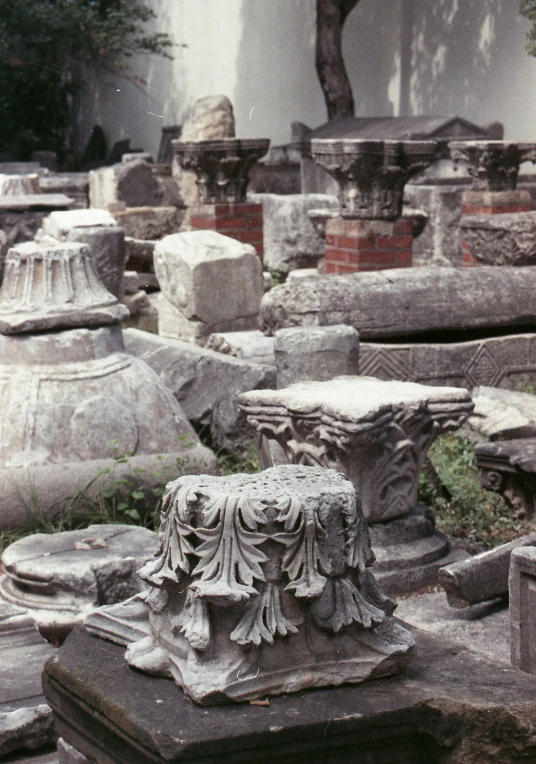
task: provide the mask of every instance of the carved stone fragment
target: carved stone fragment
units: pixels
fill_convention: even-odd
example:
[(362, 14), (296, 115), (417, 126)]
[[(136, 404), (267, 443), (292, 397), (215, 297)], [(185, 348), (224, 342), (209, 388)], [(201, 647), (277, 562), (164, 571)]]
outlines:
[(428, 167), (437, 157), (437, 144), (433, 141), (412, 141), (349, 139), (313, 139), (311, 143), (313, 157), (316, 163), (334, 177), (339, 187), (339, 208), (342, 218), (392, 220), (401, 217), (404, 186), (411, 178)]
[(472, 189), (482, 191), (504, 191), (516, 189), (519, 167), (522, 162), (529, 161), (536, 162), (536, 143), (518, 143), (490, 140), (492, 141), (453, 141), (448, 144), (453, 162), (465, 161), (468, 165), (467, 171), (473, 180)]
[(88, 631), (128, 646), (126, 658), (130, 665), (148, 673), (172, 677), (188, 696), (202, 704), (236, 701), (316, 687), (360, 682), (366, 679), (395, 673), (410, 660), (414, 642), (410, 634), (390, 618), (395, 605), (382, 593), (368, 569), (373, 560), (367, 528), (352, 483), (334, 471), (288, 464), (254, 475), (184, 477), (168, 485), (163, 504), (159, 547), (154, 557), (138, 573), (150, 585), (149, 593), (110, 608), (103, 608), (85, 621)]
[(493, 215), (478, 215), (462, 217), (460, 224), (462, 238), (465, 246), (473, 257), (481, 263), (485, 265), (501, 266), (505, 265), (520, 266), (530, 266), (536, 264), (536, 212), (518, 212)]
[(532, 518), (536, 509), (536, 438), (520, 438), (512, 440), (478, 443), (475, 448), (476, 462), (479, 469), (482, 487), (488, 490), (502, 494), (519, 519)]
[(268, 151), (269, 139), (243, 139), (227, 138), (218, 140), (187, 141), (173, 140), (172, 145), (176, 160), (182, 169), (195, 171), (201, 203), (210, 204), (225, 202), (230, 203), (245, 202), (250, 168)]

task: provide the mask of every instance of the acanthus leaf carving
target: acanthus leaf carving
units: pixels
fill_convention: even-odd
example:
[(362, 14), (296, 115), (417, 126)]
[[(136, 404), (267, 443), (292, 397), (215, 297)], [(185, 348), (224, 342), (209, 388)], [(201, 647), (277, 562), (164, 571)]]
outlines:
[(200, 558), (192, 575), (201, 574), (201, 578), (194, 581), (190, 586), (198, 595), (220, 604), (231, 604), (244, 601), (259, 594), (253, 586), (253, 580), (266, 581), (260, 564), (269, 559), (257, 547), (267, 539), (265, 534), (257, 532), (257, 526), (266, 522), (262, 512), (262, 505), (254, 502), (244, 496), (230, 495), (209, 497), (203, 509), (204, 527), (195, 529), (196, 536), (204, 542), (194, 550), (194, 554)]
[(190, 570), (190, 562), (188, 556), (194, 552), (190, 537), (193, 531), (189, 524), (193, 513), (193, 506), (197, 499), (197, 495), (190, 485), (174, 484), (173, 482), (163, 496), (160, 532), (160, 543), (155, 555), (155, 559), (148, 562), (138, 571), (138, 575), (145, 581), (158, 587), (163, 586), (166, 581), (177, 583), (180, 579), (181, 573), (188, 574)]
[(356, 623), (368, 629), (376, 626), (383, 622), (386, 616), (385, 612), (366, 600), (360, 592), (347, 577), (328, 580), (320, 597), (314, 603), (311, 608), (311, 613), (316, 624), (326, 630), (336, 633), (351, 624)]
[(282, 609), (279, 587), (269, 582), (263, 589), (259, 597), (251, 599), (242, 618), (234, 630), (230, 635), (230, 639), (241, 645), (253, 644), (257, 646), (263, 641), (273, 645), (275, 635), (285, 636), (299, 632), (297, 626), (284, 616)]
[(320, 551), (318, 541), (318, 535), (325, 535), (316, 509), (308, 506), (302, 507), (298, 500), (284, 497), (275, 507), (280, 511), (276, 520), (284, 524), (285, 531), (277, 534), (272, 538), (286, 546), (282, 561), (282, 568), (288, 575), (290, 581), (285, 590), (294, 592), (297, 598), (311, 599), (319, 596), (325, 586), (326, 578), (319, 571), (320, 566), (329, 573), (329, 566)]
[(201, 651), (206, 650), (210, 643), (210, 624), (207, 605), (206, 601), (201, 597), (190, 587), (186, 599), (183, 609), (172, 623), (173, 628), (181, 633), (194, 649)]

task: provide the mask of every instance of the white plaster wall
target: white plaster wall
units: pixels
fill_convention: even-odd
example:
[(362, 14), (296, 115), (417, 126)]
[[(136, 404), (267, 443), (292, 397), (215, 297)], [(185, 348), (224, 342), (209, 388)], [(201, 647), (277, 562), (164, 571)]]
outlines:
[[(232, 98), (239, 137), (270, 137), (274, 146), (290, 140), (290, 123), (295, 119), (315, 127), (325, 120), (326, 110), (314, 67), (315, 23), (315, 0), (145, 0), (158, 14), (156, 29), (170, 33), (181, 47), (174, 48), (172, 62), (151, 55), (133, 60), (133, 70), (144, 83), (139, 85), (109, 77), (97, 85), (91, 83), (83, 100), (80, 141), (83, 146), (94, 123), (101, 123), (111, 144), (129, 134), (132, 147), (157, 152), (162, 125), (181, 123), (185, 108), (198, 98), (220, 92)], [(353, 88), (357, 115), (457, 114), (477, 123), (504, 122), (506, 138), (517, 140), (536, 139), (536, 59), (528, 56), (523, 46), (529, 23), (517, 15), (518, 0), (361, 0), (348, 19), (344, 30), (343, 51)]]

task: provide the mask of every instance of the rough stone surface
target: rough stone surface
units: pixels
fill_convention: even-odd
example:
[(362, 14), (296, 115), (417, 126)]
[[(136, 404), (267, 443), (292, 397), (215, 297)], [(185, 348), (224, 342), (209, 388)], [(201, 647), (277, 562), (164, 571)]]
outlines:
[[(266, 334), (274, 334), (280, 327), (345, 324), (356, 327), (362, 340), (396, 337), (452, 330), (532, 325), (536, 314), (536, 269), (530, 267), (511, 269), (500, 269), (484, 266), (478, 269), (458, 269), (426, 267), (415, 269), (404, 268), (378, 272), (343, 275), (320, 276), (277, 286), (265, 295), (261, 303), (260, 327)], [(494, 309), (490, 315), (490, 304)]]
[(481, 486), (488, 490), (500, 493), (513, 510), (514, 516), (518, 519), (531, 519), (536, 511), (536, 438), (516, 438), (511, 440), (477, 443), (475, 447), (476, 464), (480, 471)]
[(208, 349), (231, 356), (247, 360), (270, 365), (275, 365), (274, 344), (274, 338), (266, 336), (258, 330), (250, 331), (214, 333), (210, 336), (205, 346)]
[(90, 207), (106, 208), (118, 202), (124, 202), (127, 207), (134, 207), (157, 206), (159, 199), (159, 189), (150, 164), (142, 160), (136, 160), (131, 162), (115, 164), (111, 166), (90, 171), (89, 176), (89, 193)]
[(33, 174), (23, 175), (18, 174), (14, 175), (0, 174), (0, 196), (32, 194), (40, 194), (40, 188), (39, 175), (36, 173)]
[(269, 707), (249, 705), (202, 709), (182, 701), (172, 681), (147, 677), (129, 669), (123, 657), (125, 648), (92, 638), (83, 628), (75, 631), (60, 650), (57, 660), (46, 665), (45, 689), (50, 702), (65, 711), (55, 716), (61, 736), (76, 748), (103, 764), (108, 764), (108, 755), (118, 764), (215, 760), (224, 764), (253, 761), (260, 762), (313, 760), (325, 764), (355, 761), (356, 753), (370, 761), (439, 764), (510, 764), (513, 758), (530, 761), (536, 739), (534, 694), (536, 679), (510, 666), (500, 665), (450, 640), (415, 630), (418, 654), (405, 673), (379, 681), (271, 698)]
[(460, 608), (506, 596), (508, 592), (508, 577), (510, 566), (510, 558), (513, 550), (519, 547), (532, 546), (536, 545), (536, 533), (532, 533), (491, 550), (462, 561), (443, 567), (439, 572), (439, 582), (446, 592), (449, 606)]
[(87, 227), (93, 227), (97, 226), (106, 227), (115, 227), (117, 224), (115, 218), (107, 211), (103, 209), (90, 209), (80, 210), (60, 211), (53, 212), (44, 219), (43, 224), (43, 233), (51, 236), (59, 240), (66, 240), (71, 230)]
[(156, 534), (144, 528), (122, 525), (94, 525), (85, 529), (54, 534), (34, 534), (13, 543), (4, 550), (1, 560), (6, 574), (0, 577), (0, 599), (27, 609), (45, 638), (64, 638), (82, 618), (102, 605), (120, 602), (147, 588), (135, 572), (154, 554), (158, 542)]
[(142, 240), (156, 240), (178, 232), (181, 224), (184, 213), (175, 207), (142, 207), (115, 212), (114, 216), (117, 222), (124, 230), (127, 237)]
[(248, 424), (244, 413), (240, 411), (236, 400), (238, 394), (250, 390), (275, 387), (275, 368), (232, 357), (177, 340), (167, 339), (133, 329), (126, 329), (124, 333), (126, 348), (147, 363), (182, 406), (189, 420), (198, 425), (209, 425), (213, 441), (217, 445), (231, 451), (244, 450), (254, 438), (254, 429)]
[(536, 264), (536, 212), (519, 212), (494, 215), (477, 215), (462, 217), (460, 222), (461, 234), (464, 244), (470, 253), (479, 263), (496, 266), (527, 266)]
[(359, 492), (368, 523), (384, 522), (407, 514), (417, 501), (418, 478), (428, 449), (439, 434), (457, 429), (465, 422), (474, 407), (468, 392), (462, 389), (449, 387), (432, 387), (406, 382), (387, 382), (369, 377), (346, 376), (320, 382), (313, 381), (297, 383), (280, 390), (260, 390), (242, 394), (239, 398), (240, 405), (260, 436), (275, 444), (280, 462), (317, 464), (338, 469), (348, 475)]
[(536, 664), (534, 647), (536, 642), (536, 610), (535, 606), (536, 580), (536, 546), (531, 546), (514, 550), (511, 555), (509, 581), (511, 660), (512, 664), (521, 670), (532, 674), (536, 673)]
[(405, 188), (405, 198), (413, 207), (422, 208), (428, 216), (427, 224), (422, 233), (413, 242), (414, 265), (427, 265), (460, 266), (460, 237), (461, 197), (463, 190), (468, 187), (467, 183), (415, 184), (408, 183)]
[(61, 738), (58, 741), (58, 764), (90, 764), (89, 759), (75, 749)]
[[(410, 634), (390, 618), (395, 605), (380, 591), (372, 575), (365, 570), (374, 561), (367, 529), (352, 483), (335, 471), (289, 464), (254, 475), (184, 477), (168, 485), (163, 502), (159, 550), (138, 573), (149, 585), (149, 595), (109, 608), (102, 608), (83, 622), (91, 633), (127, 644), (126, 661), (143, 672), (172, 677), (190, 698), (203, 705), (255, 699), (259, 697), (392, 675), (406, 666), (415, 644)], [(187, 560), (193, 544), (200, 561), (193, 567)], [(132, 638), (133, 628), (141, 631), (139, 638)], [(170, 553), (177, 561), (169, 566)], [(162, 601), (162, 585), (167, 593)]]
[(293, 383), (308, 380), (325, 381), (341, 375), (358, 375), (359, 335), (353, 327), (341, 325), (326, 327), (300, 327), (279, 330), (276, 334), (274, 346), (278, 388), (284, 388)]
[(336, 197), (321, 194), (293, 195), (258, 194), (253, 198), (263, 204), (264, 230), (264, 265), (270, 270), (276, 270), (286, 273), (297, 268), (316, 266), (317, 261), (325, 254), (325, 241), (314, 225), (308, 214), (309, 210), (317, 208), (336, 210), (338, 206)]
[(80, 208), (87, 208), (89, 205), (89, 176), (87, 172), (70, 172), (66, 173), (52, 173), (40, 176), (40, 185), (42, 193), (62, 193), (73, 199), (74, 202), (73, 207)]
[(519, 391), (499, 389), (492, 387), (481, 386), (474, 389), (471, 394), (476, 407), (468, 422), (471, 428), (491, 439), (502, 439), (536, 437), (536, 396)]
[[(386, 379), (398, 379), (436, 385), (451, 385), (472, 389), (479, 386), (493, 386), (515, 391), (522, 385), (536, 385), (536, 334), (527, 333), (493, 337), (463, 342), (441, 342), (387, 343), (361, 342), (359, 360), (360, 373)], [(477, 418), (473, 417), (475, 425)]]
[(27, 242), (16, 246), (9, 250), (5, 264), (5, 273), (0, 292), (0, 333), (5, 334), (26, 333), (36, 331), (84, 326), (99, 326), (117, 323), (127, 315), (127, 310), (101, 283), (97, 274), (91, 251), (86, 244), (60, 242), (50, 245)]
[(191, 141), (210, 140), (224, 138), (233, 138), (235, 134), (235, 126), (233, 108), (230, 100), (225, 95), (215, 95), (198, 99), (185, 112), (182, 125), (181, 136), (182, 141)]
[[(242, 319), (256, 319), (264, 289), (261, 263), (252, 246), (238, 242), (214, 231), (195, 231), (166, 237), (156, 244), (154, 252), (155, 271), (164, 297), (189, 321), (198, 322), (214, 327), (219, 326), (219, 330), (250, 329), (257, 326), (221, 326)], [(174, 333), (172, 325), (166, 323), (164, 334), (181, 338), (180, 334)]]
[(9, 211), (44, 210), (48, 212), (59, 209), (67, 209), (73, 206), (73, 200), (64, 194), (58, 193), (54, 194), (36, 193), (38, 194), (8, 195), (0, 195), (0, 211)]
[(33, 749), (55, 741), (56, 737), (51, 711), (42, 693), (40, 677), (43, 666), (48, 659), (55, 655), (56, 650), (41, 637), (33, 620), (24, 610), (11, 604), (0, 603), (0, 646), (2, 657), (0, 668), (0, 757), (22, 747)]

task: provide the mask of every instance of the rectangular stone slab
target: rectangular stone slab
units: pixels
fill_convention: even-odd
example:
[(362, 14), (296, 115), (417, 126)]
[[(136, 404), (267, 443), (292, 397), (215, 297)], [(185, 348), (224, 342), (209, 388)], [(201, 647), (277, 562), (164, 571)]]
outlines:
[(511, 757), (532, 753), (536, 731), (536, 679), (505, 664), (496, 664), (454, 642), (416, 630), (417, 657), (404, 674), (359, 685), (311, 691), (270, 698), (268, 706), (247, 704), (201, 708), (184, 700), (183, 693), (170, 680), (147, 677), (129, 668), (123, 656), (124, 648), (91, 637), (81, 626), (64, 643), (56, 659), (47, 664), (43, 678), (46, 696), (53, 708), (59, 733), (67, 742), (102, 764), (133, 764), (181, 761), (225, 764), (311, 761), (324, 763), (360, 761), (450, 763), (465, 761), (509, 762)]
[(285, 327), (348, 324), (358, 329), (361, 340), (421, 335), (442, 331), (457, 331), (534, 325), (536, 318), (536, 269), (530, 267), (510, 268), (483, 267), (476, 269), (457, 269), (430, 267), (391, 269), (386, 271), (341, 275), (326, 275), (288, 282), (273, 289), (264, 296), (261, 303), (260, 327), (268, 336)]

